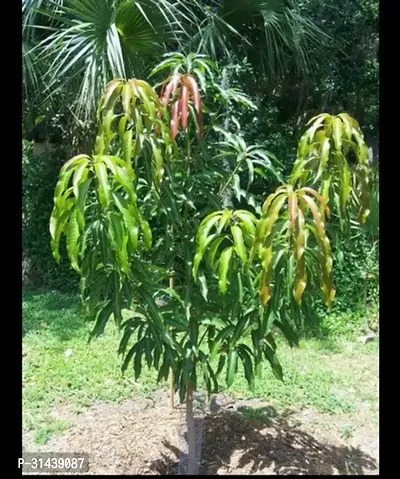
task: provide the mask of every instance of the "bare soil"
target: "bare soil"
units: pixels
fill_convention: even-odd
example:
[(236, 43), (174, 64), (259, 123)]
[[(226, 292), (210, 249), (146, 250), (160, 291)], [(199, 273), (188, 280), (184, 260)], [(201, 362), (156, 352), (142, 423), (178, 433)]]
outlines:
[[(278, 414), (272, 406), (257, 400), (232, 402), (227, 396), (219, 395), (213, 398), (204, 419), (203, 430), (202, 459), (200, 473), (206, 475), (244, 474), (249, 475), (325, 475), (338, 474), (365, 475), (378, 474), (378, 426), (368, 422), (368, 415), (344, 416), (323, 414), (312, 408)], [(178, 405), (171, 411), (166, 391), (160, 391), (151, 399), (139, 398), (115, 405), (99, 402), (82, 413), (73, 413), (66, 407), (55, 408), (53, 412), (55, 418), (68, 421), (72, 426), (64, 433), (51, 439), (44, 447), (34, 444), (29, 434), (25, 434), (23, 440), (24, 451), (33, 452), (87, 452), (90, 456), (90, 475), (106, 474), (173, 475), (177, 474), (181, 446), (180, 426), (183, 415), (183, 406)], [(352, 432), (351, 437), (343, 439), (340, 434), (347, 426)]]

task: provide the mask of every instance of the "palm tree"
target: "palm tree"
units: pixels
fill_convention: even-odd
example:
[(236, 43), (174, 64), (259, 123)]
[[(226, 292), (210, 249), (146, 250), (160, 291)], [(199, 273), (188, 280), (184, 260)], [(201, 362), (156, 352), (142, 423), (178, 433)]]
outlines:
[(200, 24), (200, 30), (195, 39), (203, 53), (207, 53), (214, 57), (219, 57), (223, 54), (229, 55), (233, 52), (240, 53), (248, 58), (253, 67), (266, 77), (270, 85), (273, 85), (284, 76), (289, 74), (298, 77), (311, 74), (313, 63), (321, 60), (321, 53), (327, 45), (328, 37), (318, 26), (302, 13), (295, 0), (229, 0), (219, 1), (211, 0), (207, 2), (210, 6), (203, 11), (204, 16)]
[(233, 53), (245, 56), (259, 69), (270, 84), (289, 74), (302, 75), (307, 74), (319, 48), (324, 44), (325, 36), (311, 21), (301, 15), (293, 0), (176, 0), (23, 0), (23, 43), (24, 79), (25, 93), (30, 92), (39, 95), (40, 103), (51, 100), (57, 93), (72, 90), (76, 97), (75, 105), (69, 105), (80, 120), (92, 118), (101, 92), (111, 78), (139, 76), (145, 78), (149, 72), (148, 66), (165, 51), (177, 50), (187, 53), (194, 51), (211, 55), (216, 60), (222, 60)]
[[(100, 93), (111, 78), (142, 75), (147, 61), (165, 49), (165, 43), (173, 39), (174, 24), (178, 22), (178, 5), (183, 2), (166, 2), (162, 0), (142, 0), (138, 2), (126, 0), (25, 0), (23, 7), (24, 70), (25, 89), (39, 90), (49, 99), (61, 90), (65, 92), (71, 88), (77, 93), (76, 112), (80, 118), (85, 119), (92, 117)], [(36, 71), (46, 65), (45, 73), (39, 76)], [(47, 34), (38, 39), (38, 33), (45, 30)]]

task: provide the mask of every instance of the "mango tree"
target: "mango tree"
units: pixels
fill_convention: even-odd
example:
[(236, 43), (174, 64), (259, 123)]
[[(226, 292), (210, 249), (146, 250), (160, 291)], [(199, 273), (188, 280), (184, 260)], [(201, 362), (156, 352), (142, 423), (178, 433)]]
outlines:
[[(231, 123), (237, 131), (226, 131), (217, 123), (230, 100), (251, 108), (251, 101), (241, 92), (234, 90), (224, 97), (216, 80), (218, 72), (214, 64), (202, 56), (170, 54), (153, 72), (155, 76), (168, 69), (168, 75), (159, 86), (159, 91), (141, 79), (115, 79), (108, 84), (97, 111), (98, 132), (93, 154), (75, 156), (61, 167), (50, 224), (54, 257), (59, 260), (60, 237), (65, 234), (70, 263), (81, 277), (81, 296), (89, 319), (94, 321), (92, 336), (101, 335), (111, 317), (122, 331), (119, 353), (123, 356), (123, 371), (132, 363), (135, 377), (139, 377), (144, 364), (158, 371), (158, 381), (165, 380), (171, 370), (174, 389), (186, 405), (189, 451), (188, 473), (196, 472), (193, 409), (193, 394), (201, 384), (209, 394), (218, 390), (222, 373), (229, 388), (241, 363), (250, 388), (261, 375), (263, 362), (269, 362), (276, 377), (282, 379), (282, 369), (276, 354), (275, 331), (280, 330), (291, 346), (297, 344), (296, 325), (310, 315), (310, 299), (315, 293), (312, 285), (318, 283), (327, 306), (331, 306), (335, 293), (330, 245), (325, 228), (332, 199), (343, 219), (357, 207), (361, 222), (367, 215), (368, 175), (363, 138), (357, 123), (347, 115), (316, 117), (300, 142), (297, 160), (288, 183), (284, 184), (277, 159), (259, 145), (246, 145), (236, 121)], [(248, 191), (256, 175), (279, 187), (262, 202)], [(223, 209), (224, 190), (231, 187), (236, 201), (247, 208)], [(346, 162), (349, 151), (355, 152), (357, 161), (353, 164)]]

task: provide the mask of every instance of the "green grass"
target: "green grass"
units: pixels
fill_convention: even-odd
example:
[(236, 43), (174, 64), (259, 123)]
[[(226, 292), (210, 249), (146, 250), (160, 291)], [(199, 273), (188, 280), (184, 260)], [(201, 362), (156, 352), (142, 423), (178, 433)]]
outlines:
[[(136, 383), (129, 369), (124, 377), (121, 372), (121, 358), (117, 354), (120, 336), (113, 324), (109, 324), (103, 337), (94, 340), (88, 344), (88, 336), (91, 326), (85, 322), (77, 297), (59, 293), (25, 292), (23, 300), (23, 424), (25, 430), (33, 432), (35, 441), (44, 444), (51, 435), (59, 434), (68, 427), (68, 423), (55, 418), (51, 413), (54, 406), (67, 406), (69, 410), (80, 411), (97, 401), (120, 402), (125, 399), (139, 396), (150, 396), (156, 388), (156, 372), (143, 367), (141, 379)], [(377, 420), (378, 341), (364, 345), (347, 337), (338, 336), (327, 339), (309, 339), (302, 342), (299, 349), (292, 350), (282, 341), (278, 339), (280, 360), (284, 371), (284, 383), (275, 379), (268, 365), (264, 368), (262, 380), (257, 383), (254, 393), (250, 393), (241, 370), (229, 391), (229, 396), (245, 398), (256, 397), (269, 402), (279, 410), (312, 406), (323, 412), (356, 414), (361, 404), (367, 403), (371, 409), (373, 420)], [(352, 432), (343, 431), (346, 436)]]
[(272, 402), (277, 409), (313, 407), (323, 412), (332, 413), (356, 413), (360, 404), (366, 401), (373, 407), (377, 404), (378, 388), (375, 388), (378, 368), (377, 360), (378, 352), (378, 342), (365, 345), (359, 344), (339, 337), (328, 341), (320, 340), (312, 340), (302, 341), (298, 349), (291, 349), (282, 341), (278, 341), (278, 353), (284, 372), (284, 382), (275, 379), (267, 364), (264, 368), (263, 377), (257, 384), (253, 394), (249, 393), (243, 374), (239, 375), (229, 393), (235, 397), (247, 398), (255, 397)]
[[(156, 387), (155, 374), (144, 369), (140, 384), (134, 381), (133, 375), (127, 374), (123, 377), (121, 371), (121, 359), (117, 354), (119, 335), (111, 323), (107, 328), (104, 337), (88, 342), (91, 325), (86, 322), (81, 312), (78, 298), (59, 293), (43, 293), (25, 292), (23, 300), (23, 423), (25, 430), (35, 431), (35, 436), (41, 443), (45, 442), (45, 438), (62, 429), (51, 415), (52, 406), (66, 405), (75, 412), (91, 405), (97, 400), (116, 402), (139, 395), (148, 396)], [(71, 355), (66, 355), (67, 350)]]

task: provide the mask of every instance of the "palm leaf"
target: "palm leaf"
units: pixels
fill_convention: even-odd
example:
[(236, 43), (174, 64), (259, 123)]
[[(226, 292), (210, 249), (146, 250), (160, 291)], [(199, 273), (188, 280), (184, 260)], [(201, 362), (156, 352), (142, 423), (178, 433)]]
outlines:
[(141, 73), (142, 57), (151, 54), (165, 39), (165, 34), (170, 31), (159, 5), (152, 1), (130, 2), (132, 1), (117, 2), (110, 0), (66, 0), (58, 9), (58, 15), (61, 25), (38, 44), (40, 59), (52, 62), (43, 79), (46, 86), (45, 93), (50, 96), (63, 89), (75, 87), (75, 82), (78, 78), (79, 91), (76, 109), (79, 116), (89, 118), (95, 109), (102, 90), (107, 82), (114, 77), (124, 78), (128, 67), (137, 73)]

